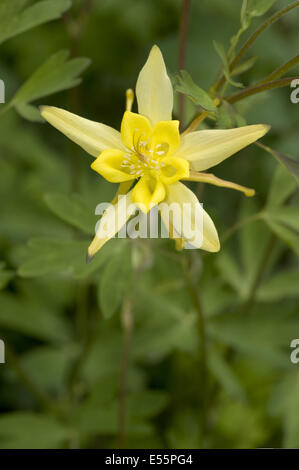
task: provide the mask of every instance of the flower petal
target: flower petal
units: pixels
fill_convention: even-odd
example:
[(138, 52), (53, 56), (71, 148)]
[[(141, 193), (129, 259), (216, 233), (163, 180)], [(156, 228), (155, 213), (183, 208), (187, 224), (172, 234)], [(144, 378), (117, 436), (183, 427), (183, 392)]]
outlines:
[(41, 114), (45, 120), (51, 124), (70, 139), (80, 146), (86, 151), (93, 156), (96, 157), (106, 148), (114, 148), (123, 149), (120, 132), (110, 127), (100, 123), (94, 122), (71, 113), (65, 110), (59, 108), (47, 106), (43, 106), (41, 109)]
[(136, 113), (133, 113), (127, 110), (124, 114), (121, 125), (121, 137), (124, 144), (128, 149), (132, 150), (136, 149), (137, 151), (140, 140), (147, 140), (152, 131), (151, 125), (148, 119), (145, 117)]
[(163, 183), (155, 178), (146, 175), (141, 178), (133, 189), (132, 192), (132, 200), (145, 214), (155, 205), (162, 201), (165, 197), (166, 192)]
[(97, 226), (96, 235), (93, 240), (88, 249), (87, 261), (88, 263), (91, 259), (108, 240), (115, 236), (121, 229), (126, 223), (129, 218), (136, 210), (136, 206), (132, 202), (131, 195), (132, 197), (132, 190), (125, 195), (119, 196), (117, 202), (114, 204), (110, 204), (103, 214), (98, 227)]
[(164, 203), (159, 204), (159, 208), (162, 220), (168, 229), (171, 224), (178, 237), (182, 237), (193, 246), (211, 252), (216, 252), (220, 250), (220, 245), (217, 231), (212, 220), (209, 215), (205, 212), (194, 193), (182, 183), (178, 182), (167, 188), (167, 195)]
[(151, 50), (147, 61), (140, 72), (136, 86), (136, 95), (138, 103), (138, 112), (148, 118), (154, 126), (158, 121), (166, 121), (171, 120), (173, 104), (173, 91), (171, 82), (168, 76), (162, 54), (158, 46), (155, 45)]
[(99, 157), (94, 160), (90, 167), (101, 175), (108, 181), (114, 183), (119, 183), (130, 180), (135, 179), (134, 175), (130, 174), (130, 170), (128, 166), (123, 166), (125, 155), (121, 150), (113, 149), (106, 149), (101, 153)]
[[(153, 130), (151, 137), (151, 148), (153, 149), (156, 156), (163, 155), (171, 155), (179, 148), (180, 142), (179, 125), (179, 121), (175, 120), (170, 121), (162, 121), (156, 124)], [(158, 149), (161, 148), (161, 150)]]
[(262, 124), (224, 130), (203, 130), (194, 132), (184, 135), (181, 139), (181, 146), (178, 151), (176, 156), (184, 158), (191, 162), (191, 168), (200, 172), (216, 165), (248, 145), (254, 142), (266, 134), (270, 127)]
[(170, 185), (183, 178), (189, 178), (189, 162), (184, 159), (176, 157), (166, 157), (160, 161), (162, 165), (159, 176), (165, 185)]

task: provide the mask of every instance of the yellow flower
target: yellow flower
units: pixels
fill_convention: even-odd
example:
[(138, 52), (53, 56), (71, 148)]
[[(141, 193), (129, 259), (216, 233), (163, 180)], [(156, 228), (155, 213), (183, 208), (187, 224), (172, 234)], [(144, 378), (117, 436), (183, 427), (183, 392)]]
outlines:
[[(132, 211), (125, 208), (133, 204), (144, 212), (148, 212), (152, 207), (162, 202), (160, 210), (162, 219), (170, 230), (170, 236), (175, 237), (182, 248), (188, 240), (193, 246), (212, 252), (219, 252), (220, 246), (217, 232), (213, 222), (190, 189), (179, 180), (208, 182), (220, 186), (233, 188), (242, 191), (248, 196), (254, 195), (254, 191), (236, 184), (221, 180), (213, 175), (200, 172), (220, 163), (225, 159), (263, 136), (268, 131), (269, 126), (260, 124), (225, 130), (204, 130), (179, 134), (179, 121), (172, 119), (173, 91), (160, 49), (154, 45), (137, 81), (136, 92), (139, 114), (131, 112), (133, 94), (132, 90), (127, 90), (127, 109), (123, 116), (120, 132), (106, 125), (90, 121), (59, 108), (43, 106), (40, 113), (46, 120), (89, 153), (96, 158), (90, 167), (112, 183), (120, 183), (118, 195), (124, 195), (120, 198), (115, 198), (113, 202), (118, 221), (105, 237), (96, 236), (87, 251), (90, 259), (103, 245), (108, 240), (116, 234), (132, 215)], [(190, 224), (193, 231), (202, 230), (202, 238), (200, 243), (194, 242), (184, 231), (184, 226), (175, 215), (170, 219), (165, 212), (165, 205), (170, 205), (174, 202), (180, 211), (188, 203), (190, 208)], [(101, 225), (109, 224), (110, 219), (115, 217), (115, 212), (108, 209), (102, 216)], [(198, 219), (193, 215), (197, 212), (201, 214), (202, 225), (197, 227)]]

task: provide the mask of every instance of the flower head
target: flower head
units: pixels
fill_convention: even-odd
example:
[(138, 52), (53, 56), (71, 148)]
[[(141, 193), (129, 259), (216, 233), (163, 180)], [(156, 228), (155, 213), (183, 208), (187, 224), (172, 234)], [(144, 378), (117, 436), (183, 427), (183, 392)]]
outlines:
[[(181, 180), (202, 181), (243, 191), (248, 196), (253, 195), (254, 191), (235, 184), (221, 180), (213, 175), (201, 172), (221, 162), (225, 159), (263, 136), (268, 131), (269, 126), (260, 124), (225, 130), (202, 130), (179, 135), (179, 121), (172, 120), (173, 90), (166, 69), (161, 51), (157, 46), (153, 46), (148, 58), (138, 77), (136, 88), (136, 94), (139, 114), (131, 112), (133, 98), (132, 91), (128, 93), (127, 107), (122, 120), (120, 132), (103, 124), (93, 122), (58, 108), (46, 106), (42, 107), (41, 114), (46, 120), (96, 158), (90, 167), (112, 183), (120, 183), (119, 193), (146, 213), (161, 202), (161, 218), (171, 229), (171, 236), (191, 243), (196, 247), (212, 252), (218, 251), (220, 247), (217, 231), (210, 217), (204, 210), (194, 194)], [(187, 203), (190, 209), (188, 213), (194, 230), (202, 230), (202, 236), (199, 243), (187, 236), (183, 225), (175, 215), (170, 219), (165, 216), (165, 203), (169, 205), (176, 203), (177, 208), (183, 208)], [(129, 210), (119, 218), (121, 221), (107, 237), (96, 236), (89, 248), (90, 258), (102, 247), (104, 243), (116, 233), (132, 214)], [(102, 217), (101, 224), (107, 223), (112, 215), (108, 210)], [(203, 225), (196, 227), (197, 219), (194, 213), (201, 213)]]

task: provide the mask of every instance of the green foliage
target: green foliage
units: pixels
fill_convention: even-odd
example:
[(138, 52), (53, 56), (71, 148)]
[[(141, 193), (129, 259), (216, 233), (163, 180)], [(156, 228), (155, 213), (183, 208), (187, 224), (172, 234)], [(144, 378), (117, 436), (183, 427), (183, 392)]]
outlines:
[(298, 421), (294, 410), (296, 406), (298, 394), (299, 380), (298, 373), (293, 372), (285, 376), (273, 391), (273, 394), (269, 406), (270, 412), (275, 416), (281, 416), (283, 421), (284, 437), (283, 446), (287, 448), (297, 448), (299, 444), (298, 434), (299, 430)]
[(1, 289), (5, 288), (7, 284), (14, 276), (14, 272), (11, 270), (5, 269), (5, 263), (1, 262), (3, 263), (0, 262), (0, 289)]
[[(298, 447), (299, 419), (295, 411), (298, 392), (298, 365), (290, 362), (291, 341), (298, 336), (299, 274), (298, 163), (297, 106), (290, 103), (288, 90), (267, 91), (231, 104), (235, 76), (241, 76), (246, 88), (283, 72), (286, 58), (296, 56), (298, 8), (287, 14), (288, 42), (283, 28), (269, 28), (267, 34), (250, 43), (250, 56), (243, 53), (231, 71), (229, 66), (251, 32), (266, 20), (271, 6), (274, 13), (286, 5), (282, 0), (244, 1), (240, 23), (235, 1), (192, 2), (185, 68), (178, 77), (175, 90), (186, 95), (185, 122), (191, 122), (199, 107), (210, 112), (198, 129), (233, 127), (264, 122), (273, 126), (263, 140), (262, 148), (253, 145), (211, 170), (218, 177), (256, 188), (256, 198), (247, 198), (236, 192), (208, 185), (193, 186), (218, 229), (222, 250), (216, 254), (187, 250), (177, 253), (171, 240), (109, 240), (87, 265), (85, 258), (98, 218), (95, 214), (96, 204), (113, 199), (116, 188), (91, 171), (84, 152), (48, 126), (27, 122), (41, 118), (34, 104), (46, 97), (48, 103), (119, 129), (124, 106), (124, 91), (135, 84), (139, 68), (143, 64), (151, 44), (158, 43), (175, 77), (180, 3), (167, 0), (101, 0), (89, 12), (83, 0), (75, 1), (69, 15), (47, 26), (49, 20), (61, 17), (71, 3), (63, 0), (0, 0), (1, 77), (13, 99), (0, 107), (0, 190), (1, 212), (0, 237), (0, 338), (6, 345), (6, 363), (0, 365), (0, 448), (119, 448), (120, 412), (124, 411), (127, 448), (225, 448)], [(124, 312), (128, 304), (131, 308), (130, 343), (126, 352)], [(203, 342), (198, 330), (201, 313), (204, 321), (206, 362), (202, 382)], [(79, 77), (90, 61), (77, 55), (89, 57), (93, 63), (82, 83)], [(215, 37), (221, 61), (221, 71), (211, 40)], [(217, 89), (211, 81), (224, 74), (223, 82)], [(296, 60), (290, 60), (287, 71), (296, 66)], [(175, 98), (174, 120), (179, 117)], [(119, 400), (125, 389), (125, 406)], [(213, 99), (221, 99), (217, 109)], [(219, 44), (229, 44), (228, 50)]]
[(19, 269), (19, 275), (23, 277), (35, 277), (58, 273), (66, 277), (72, 277), (76, 279), (81, 279), (89, 276), (106, 262), (111, 255), (113, 249), (112, 244), (105, 246), (93, 262), (86, 266), (86, 256), (88, 244), (84, 241), (47, 239), (32, 239), (28, 244), (28, 246), (24, 253), (24, 260)]
[(204, 109), (210, 111), (216, 111), (217, 108), (210, 96), (203, 89), (196, 85), (187, 71), (181, 70), (179, 75), (176, 77), (177, 83), (175, 87), (177, 91), (186, 95), (197, 105), (200, 105)]
[(0, 5), (0, 44), (9, 39), (30, 29), (47, 22), (59, 18), (71, 5), (71, 0), (50, 0), (40, 1), (33, 5), (25, 6), (30, 2), (27, 0), (1, 0)]
[(9, 449), (32, 448), (41, 449), (46, 448), (50, 449), (60, 447), (68, 440), (72, 439), (72, 431), (48, 415), (28, 412), (13, 412), (15, 413), (3, 414), (0, 418), (0, 448)]
[(35, 121), (42, 120), (38, 111), (28, 103), (60, 91), (72, 88), (80, 83), (81, 79), (77, 77), (87, 68), (90, 63), (90, 59), (84, 58), (77, 58), (69, 60), (69, 51), (63, 50), (51, 56), (43, 65), (39, 67), (17, 92), (12, 101), (12, 103), (20, 114), (27, 119)]
[(229, 66), (228, 58), (223, 45), (217, 41), (213, 41), (213, 43), (214, 47), (222, 62), (224, 75), (228, 83), (235, 87), (242, 88), (244, 85), (231, 79), (231, 74)]
[(99, 302), (104, 318), (110, 318), (121, 305), (125, 297), (130, 295), (132, 284), (132, 263), (131, 248), (126, 240), (123, 244), (119, 240), (119, 245), (106, 265), (102, 272), (98, 295), (99, 297)]
[(256, 17), (264, 15), (274, 4), (277, 0), (249, 0), (245, 3), (247, 3), (246, 12), (246, 14), (252, 17)]
[(51, 210), (56, 215), (66, 222), (88, 234), (93, 234), (95, 225), (95, 219), (90, 213), (87, 205), (78, 194), (74, 194), (70, 196), (62, 194), (56, 193), (50, 193), (45, 195), (45, 200), (48, 206)]

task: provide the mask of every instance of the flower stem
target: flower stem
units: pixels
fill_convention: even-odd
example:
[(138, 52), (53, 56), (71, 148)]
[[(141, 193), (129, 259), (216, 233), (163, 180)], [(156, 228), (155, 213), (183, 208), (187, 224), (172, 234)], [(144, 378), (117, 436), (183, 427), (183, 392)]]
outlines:
[(200, 366), (200, 376), (201, 398), (201, 406), (200, 426), (202, 442), (205, 439), (207, 430), (207, 382), (208, 378), (207, 357), (207, 350), (206, 329), (204, 316), (202, 306), (196, 285), (194, 283), (192, 273), (192, 264), (191, 257), (189, 257), (186, 264), (185, 275), (187, 285), (192, 302), (197, 312), (197, 327), (199, 342), (199, 353), (198, 357)]
[(209, 114), (209, 111), (204, 111), (194, 118), (190, 124), (185, 130), (182, 134), (183, 135), (185, 135), (195, 130), (206, 118)]
[[(282, 16), (291, 10), (299, 6), (299, 0), (293, 2), (274, 14), (260, 25), (251, 36), (250, 36), (231, 63), (229, 68), (231, 73), (235, 67), (240, 61), (240, 60), (262, 32), (272, 24), (275, 22)], [(223, 73), (218, 82), (213, 87), (214, 91), (218, 91), (221, 88), (225, 81), (225, 77)]]
[(126, 299), (123, 304), (121, 315), (121, 320), (123, 331), (123, 348), (122, 353), (121, 374), (121, 378), (119, 400), (119, 437), (118, 435), (119, 447), (121, 449), (126, 447), (126, 416), (127, 394), (128, 383), (129, 361), (130, 352), (133, 327), (133, 317), (131, 301)]
[[(182, 0), (182, 4), (180, 20), (179, 43), (179, 50), (178, 67), (179, 71), (184, 69), (186, 60), (187, 37), (188, 31), (189, 13), (190, 15), (191, 0)], [(182, 129), (184, 128), (185, 114), (185, 95), (180, 93), (178, 98), (179, 102), (178, 101), (179, 107), (179, 117), (181, 128)]]
[(232, 104), (245, 98), (252, 95), (272, 89), (280, 87), (288, 86), (294, 79), (298, 79), (299, 77), (287, 77), (280, 79), (265, 83), (261, 83), (244, 89), (224, 98), (227, 101)]

